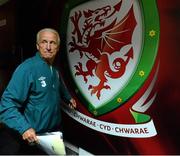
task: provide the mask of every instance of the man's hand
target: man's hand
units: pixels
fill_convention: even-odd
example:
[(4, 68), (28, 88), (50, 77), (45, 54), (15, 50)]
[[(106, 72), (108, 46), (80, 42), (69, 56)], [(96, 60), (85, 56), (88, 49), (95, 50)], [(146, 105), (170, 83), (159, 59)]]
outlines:
[(75, 99), (72, 98), (70, 101), (69, 106), (73, 109), (75, 109), (77, 105)]
[(22, 134), (23, 140), (26, 140), (30, 143), (39, 143), (38, 138), (37, 138), (35, 130), (32, 128), (31, 128), (27, 130)]

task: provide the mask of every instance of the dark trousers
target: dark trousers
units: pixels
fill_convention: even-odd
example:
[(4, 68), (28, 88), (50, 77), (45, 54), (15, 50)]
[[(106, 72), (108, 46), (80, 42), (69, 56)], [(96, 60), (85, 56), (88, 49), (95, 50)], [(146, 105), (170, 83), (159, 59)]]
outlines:
[(4, 126), (0, 126), (0, 155), (48, 155), (45, 152), (40, 149), (35, 145), (29, 145), (28, 142), (23, 140), (21, 135), (15, 131), (3, 125)]

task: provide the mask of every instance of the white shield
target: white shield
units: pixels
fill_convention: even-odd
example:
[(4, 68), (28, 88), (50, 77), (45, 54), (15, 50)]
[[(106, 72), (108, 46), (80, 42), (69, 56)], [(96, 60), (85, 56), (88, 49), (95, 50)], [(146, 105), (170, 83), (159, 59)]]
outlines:
[[(142, 40), (142, 21), (139, 3), (137, 0), (99, 0), (92, 0), (78, 6), (74, 8), (70, 11), (68, 24), (67, 35), (67, 55), (71, 73), (74, 81), (77, 86), (79, 93), (96, 109), (108, 103), (118, 94), (124, 89), (131, 79), (137, 69), (141, 54)], [(104, 43), (111, 49), (116, 49), (110, 53), (101, 50), (97, 47), (94, 52), (93, 47), (89, 43), (89, 41), (94, 39), (94, 35), (100, 30), (107, 27), (116, 19), (113, 29), (120, 23), (124, 23), (129, 18), (128, 15), (131, 8), (135, 17), (136, 25), (132, 31), (130, 43), (125, 44), (118, 50), (113, 47), (109, 42), (104, 39)], [(106, 77), (106, 82), (104, 82), (104, 86), (109, 86), (109, 88), (101, 88), (99, 97), (97, 96), (97, 92), (92, 92), (90, 86), (97, 86), (101, 81), (101, 77), (97, 73), (97, 68), (101, 62), (100, 58), (103, 54), (107, 56), (108, 60), (108, 66), (103, 68), (102, 73), (102, 77)], [(111, 72), (116, 72), (115, 68), (114, 70), (113, 62), (116, 58), (120, 58), (126, 62), (127, 60), (124, 73), (120, 76), (115, 78), (109, 75), (108, 71), (110, 68)], [(83, 75), (77, 74), (77, 66), (80, 68), (79, 64), (83, 65), (81, 69), (85, 74), (89, 69), (87, 64), (90, 59), (96, 64), (92, 70), (93, 76), (86, 74), (87, 81), (85, 82)], [(130, 26), (131, 25), (127, 25), (121, 30), (111, 32), (118, 34), (127, 32)], [(124, 38), (117, 39), (110, 38), (111, 42), (116, 42), (116, 44), (120, 44), (124, 42)], [(130, 51), (131, 48), (133, 52), (133, 57), (129, 59), (126, 54)], [(115, 6), (121, 3), (119, 10), (114, 11)], [(102, 39), (106, 33), (102, 32), (98, 37)], [(97, 24), (97, 18), (101, 23)], [(99, 52), (99, 57), (96, 56), (97, 52)], [(86, 29), (88, 31), (83, 31)], [(87, 37), (89, 39), (86, 41)], [(119, 68), (121, 65), (119, 63)], [(89, 25), (89, 29), (87, 28)]]

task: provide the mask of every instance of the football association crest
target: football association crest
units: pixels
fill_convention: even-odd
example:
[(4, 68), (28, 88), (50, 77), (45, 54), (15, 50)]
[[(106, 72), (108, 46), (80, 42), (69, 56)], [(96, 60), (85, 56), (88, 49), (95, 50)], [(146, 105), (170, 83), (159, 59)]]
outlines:
[[(156, 55), (156, 50), (150, 52), (149, 54), (145, 46), (148, 41), (146, 34), (149, 32), (153, 38), (156, 38), (152, 41), (156, 43), (158, 39), (157, 30), (157, 25), (147, 29), (148, 26), (144, 27), (144, 22), (148, 22), (143, 20), (144, 13), (141, 12), (141, 8), (143, 3), (139, 3), (139, 1), (124, 1), (122, 0), (102, 1), (95, 0), (97, 1), (88, 1), (75, 7), (70, 10), (67, 32), (67, 55), (71, 73), (74, 82), (77, 88), (76, 92), (82, 99), (89, 110), (91, 112), (95, 115), (100, 115), (112, 110), (126, 102), (139, 88), (147, 78), (152, 68)], [(157, 45), (155, 43), (155, 50)], [(157, 33), (154, 37), (153, 34)], [(147, 61), (151, 59), (151, 62)]]
[[(149, 115), (143, 114), (152, 104), (156, 96), (156, 93), (152, 93), (156, 80), (159, 66), (156, 60), (158, 43), (159, 41), (159, 22), (156, 4), (154, 0), (141, 1), (137, 0), (93, 0), (89, 1), (85, 0), (81, 0), (77, 1), (71, 1), (71, 5), (66, 5), (67, 28), (65, 28), (66, 36), (66, 53), (69, 72), (78, 98), (91, 114), (98, 116), (104, 115), (116, 109), (120, 109), (122, 105), (132, 104), (128, 109), (137, 123), (142, 123), (150, 121), (148, 124), (140, 125), (138, 133), (135, 137), (148, 137), (156, 134), (152, 121)], [(123, 134), (117, 134), (119, 124), (99, 123), (93, 119), (80, 113), (68, 112), (65, 108), (65, 112), (67, 113), (75, 119), (96, 130), (101, 131), (101, 125), (106, 124), (113, 135), (118, 135), (123, 136)], [(148, 134), (142, 135), (139, 133), (140, 131)], [(133, 137), (133, 135), (128, 136), (126, 133), (124, 136)], [(125, 125), (119, 125), (126, 129)]]

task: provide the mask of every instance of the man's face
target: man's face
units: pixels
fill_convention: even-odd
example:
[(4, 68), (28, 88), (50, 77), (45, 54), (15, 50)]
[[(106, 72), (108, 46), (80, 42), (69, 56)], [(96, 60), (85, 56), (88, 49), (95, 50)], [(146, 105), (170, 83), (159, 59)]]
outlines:
[(59, 49), (58, 41), (58, 37), (55, 33), (48, 31), (44, 31), (39, 34), (39, 40), (37, 44), (36, 43), (37, 48), (39, 51), (42, 58), (49, 63), (51, 63), (52, 64), (55, 57)]

